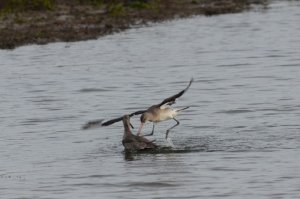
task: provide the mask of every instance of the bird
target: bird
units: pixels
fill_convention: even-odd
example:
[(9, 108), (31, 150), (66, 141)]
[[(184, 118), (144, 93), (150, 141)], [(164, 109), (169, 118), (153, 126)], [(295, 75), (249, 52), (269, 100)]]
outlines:
[(137, 133), (138, 137), (141, 133), (141, 131), (145, 123), (148, 121), (153, 123), (152, 132), (149, 134), (144, 136), (149, 136), (154, 134), (154, 128), (156, 123), (171, 119), (173, 119), (176, 123), (176, 124), (168, 129), (167, 129), (165, 138), (168, 139), (168, 135), (171, 129), (172, 129), (179, 125), (180, 123), (175, 117), (182, 111), (189, 108), (190, 107), (186, 107), (179, 109), (172, 109), (170, 106), (176, 102), (176, 99), (183, 95), (189, 88), (193, 82), (193, 78), (192, 77), (188, 85), (185, 89), (174, 95), (163, 100), (161, 103), (150, 106), (147, 110), (142, 113), (140, 119), (141, 123)]
[[(165, 99), (160, 103), (155, 105), (150, 106), (148, 109), (136, 111), (130, 114), (128, 114), (128, 118), (137, 115), (141, 115), (140, 119), (141, 123), (137, 133), (138, 136), (141, 136), (141, 131), (145, 123), (149, 121), (153, 123), (152, 132), (144, 136), (149, 136), (154, 134), (154, 128), (156, 123), (171, 119), (172, 119), (177, 122), (176, 123), (175, 125), (168, 129), (167, 129), (165, 138), (167, 139), (170, 131), (172, 129), (179, 125), (179, 122), (175, 117), (182, 111), (189, 108), (190, 107), (186, 107), (178, 109), (173, 109), (169, 106), (175, 104), (177, 98), (181, 97), (189, 88), (193, 82), (193, 78), (192, 77), (188, 85), (185, 89), (174, 95)], [(87, 129), (100, 126), (108, 126), (115, 123), (120, 121), (123, 120), (123, 116), (103, 122), (103, 120), (97, 120), (91, 121), (87, 123), (83, 126), (83, 129)], [(130, 124), (132, 128), (134, 127)]]
[(129, 115), (124, 115), (122, 117), (124, 128), (124, 132), (123, 136), (122, 143), (125, 149), (125, 152), (139, 151), (151, 149), (157, 149), (158, 147), (159, 146), (154, 143), (155, 140), (151, 141), (145, 138), (146, 137), (139, 136), (132, 134), (131, 130), (131, 126), (130, 119)]

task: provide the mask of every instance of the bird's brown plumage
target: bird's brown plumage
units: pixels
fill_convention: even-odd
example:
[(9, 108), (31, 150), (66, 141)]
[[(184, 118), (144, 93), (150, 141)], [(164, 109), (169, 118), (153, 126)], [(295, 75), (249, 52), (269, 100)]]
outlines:
[(128, 115), (124, 115), (123, 117), (124, 133), (122, 143), (125, 149), (125, 151), (138, 151), (148, 149), (154, 149), (158, 147), (154, 142), (155, 141), (151, 141), (141, 136), (133, 135), (131, 131), (130, 121), (130, 117)]

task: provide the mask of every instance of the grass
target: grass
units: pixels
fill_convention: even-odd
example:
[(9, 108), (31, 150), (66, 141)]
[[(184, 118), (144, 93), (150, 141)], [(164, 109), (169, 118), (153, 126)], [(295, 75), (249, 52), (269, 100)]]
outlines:
[(10, 11), (18, 11), (35, 10), (49, 10), (53, 9), (53, 4), (52, 0), (4, 0), (3, 10), (4, 9)]
[(124, 10), (124, 5), (122, 3), (118, 3), (116, 4), (110, 4), (108, 7), (108, 11), (109, 15), (114, 16), (114, 17), (121, 16), (124, 12), (125, 8)]
[(151, 4), (147, 2), (141, 1), (132, 1), (129, 5), (130, 8), (139, 9), (148, 9), (152, 8)]
[(70, 1), (64, 0), (0, 0), (0, 13), (12, 13), (16, 12), (35, 11), (40, 11), (53, 10), (56, 5), (67, 5), (71, 6), (82, 5), (89, 5), (99, 7), (106, 7), (108, 12), (112, 16), (119, 16), (123, 14), (126, 9), (133, 9), (137, 10), (141, 9), (150, 9), (154, 8), (158, 0), (114, 0), (68, 0)]

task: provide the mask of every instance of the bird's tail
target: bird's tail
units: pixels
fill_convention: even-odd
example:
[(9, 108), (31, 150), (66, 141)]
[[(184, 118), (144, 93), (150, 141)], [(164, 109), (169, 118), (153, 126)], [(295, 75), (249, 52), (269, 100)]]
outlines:
[(180, 112), (189, 108), (190, 107), (185, 107), (183, 108), (174, 110), (177, 112)]

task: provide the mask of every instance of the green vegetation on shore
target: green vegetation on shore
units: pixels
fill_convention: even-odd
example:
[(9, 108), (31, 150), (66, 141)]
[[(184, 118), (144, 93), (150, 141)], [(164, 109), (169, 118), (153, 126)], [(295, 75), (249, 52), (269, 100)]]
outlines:
[(15, 12), (19, 11), (40, 10), (49, 10), (53, 8), (53, 2), (50, 0), (2, 0), (0, 4), (0, 9), (5, 12)]
[[(63, 41), (74, 41), (90, 39), (94, 39), (100, 36), (124, 30), (134, 25), (138, 25), (181, 17), (185, 17), (202, 14), (209, 15), (238, 12), (248, 9), (253, 0), (0, 0), (0, 49), (14, 48), (21, 45), (34, 43), (39, 44), (45, 44), (50, 42)], [(268, 0), (256, 0), (257, 3), (263, 3)]]
[(112, 1), (106, 0), (51, 0), (2, 0), (0, 3), (0, 10), (3, 11), (9, 12), (28, 11), (40, 11), (51, 10), (55, 8), (55, 6), (64, 5), (68, 6), (85, 5), (100, 6), (115, 7), (120, 9), (125, 7), (139, 9), (148, 9), (152, 7), (152, 5), (161, 3), (160, 0), (151, 0), (153, 1), (145, 0), (110, 0)]

